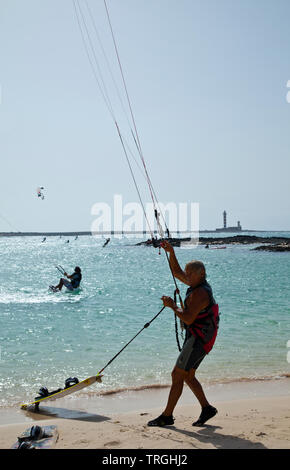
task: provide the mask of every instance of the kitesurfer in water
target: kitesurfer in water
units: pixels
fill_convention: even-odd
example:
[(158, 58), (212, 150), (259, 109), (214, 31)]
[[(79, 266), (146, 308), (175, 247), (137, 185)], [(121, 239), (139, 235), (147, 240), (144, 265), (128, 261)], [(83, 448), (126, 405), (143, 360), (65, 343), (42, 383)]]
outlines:
[(192, 426), (198, 426), (202, 425), (216, 414), (217, 410), (208, 402), (200, 382), (196, 379), (195, 374), (197, 369), (206, 355), (211, 349), (216, 337), (218, 325), (218, 306), (215, 302), (210, 285), (206, 282), (206, 271), (203, 263), (195, 260), (187, 263), (184, 270), (180, 267), (173, 248), (168, 241), (164, 241), (161, 245), (164, 250), (169, 253), (169, 259), (171, 268), (174, 276), (189, 287), (186, 296), (184, 304), (184, 308), (178, 308), (173, 299), (167, 296), (163, 296), (162, 299), (164, 306), (171, 308), (184, 324), (186, 331), (186, 336), (183, 346), (172, 373), (172, 383), (166, 408), (160, 416), (153, 420), (148, 422), (148, 426), (164, 426), (174, 424), (173, 412), (183, 390), (184, 382), (188, 385), (200, 403), (202, 410), (199, 418)]
[(80, 284), (82, 277), (81, 270), (79, 266), (75, 267), (74, 271), (75, 272), (70, 275), (68, 275), (65, 271), (64, 273), (64, 277), (65, 275), (67, 279), (63, 278), (61, 278), (58, 285), (56, 286), (52, 286), (53, 291), (60, 290), (61, 290), (64, 285), (68, 290), (72, 291), (80, 286)]
[(110, 238), (107, 238), (104, 244), (103, 243), (103, 248), (110, 242)]

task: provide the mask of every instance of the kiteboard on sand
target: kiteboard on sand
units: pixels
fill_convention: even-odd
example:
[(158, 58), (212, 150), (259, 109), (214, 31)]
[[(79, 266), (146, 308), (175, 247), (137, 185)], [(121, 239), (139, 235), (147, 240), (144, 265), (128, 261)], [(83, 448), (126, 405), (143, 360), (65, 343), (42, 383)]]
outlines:
[(58, 431), (56, 425), (51, 425), (49, 426), (33, 426), (27, 429), (19, 436), (17, 442), (13, 443), (12, 449), (45, 449), (50, 448), (57, 442), (58, 438)]
[[(98, 374), (98, 375), (90, 377), (80, 382), (74, 383), (74, 384), (63, 389), (59, 389), (55, 391), (50, 393), (47, 390), (47, 393), (37, 397), (30, 403), (21, 405), (21, 409), (27, 409), (33, 406), (35, 407), (35, 410), (38, 410), (40, 404), (44, 402), (56, 400), (81, 390), (86, 387), (90, 386), (96, 382), (102, 382), (101, 377), (103, 376)], [(39, 389), (43, 391), (48, 389)]]

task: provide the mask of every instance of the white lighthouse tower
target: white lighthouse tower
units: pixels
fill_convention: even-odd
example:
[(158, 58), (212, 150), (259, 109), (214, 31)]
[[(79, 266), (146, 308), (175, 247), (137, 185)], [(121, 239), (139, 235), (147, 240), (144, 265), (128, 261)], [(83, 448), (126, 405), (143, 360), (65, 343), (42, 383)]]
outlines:
[(223, 212), (223, 226), (222, 228), (218, 228), (217, 227), (216, 232), (238, 232), (242, 231), (242, 229), (240, 221), (237, 222), (237, 226), (234, 227), (230, 226), (228, 228), (227, 223), (227, 213), (225, 209)]
[(226, 229), (227, 227), (227, 214), (225, 210), (224, 209), (223, 216), (223, 228)]

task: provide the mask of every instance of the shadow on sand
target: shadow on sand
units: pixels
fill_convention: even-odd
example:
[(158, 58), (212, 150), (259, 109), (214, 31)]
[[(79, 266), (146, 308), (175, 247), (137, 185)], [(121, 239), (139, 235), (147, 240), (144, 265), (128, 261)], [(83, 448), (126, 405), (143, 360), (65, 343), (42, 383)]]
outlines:
[(179, 429), (174, 426), (169, 428), (176, 432), (199, 441), (205, 444), (211, 444), (217, 449), (267, 449), (262, 443), (253, 442), (248, 439), (243, 437), (224, 434), (220, 433), (216, 433), (215, 430), (222, 429), (220, 426), (204, 425), (202, 428), (196, 431), (187, 431)]
[(64, 408), (52, 407), (44, 407), (37, 411), (26, 410), (26, 416), (36, 421), (51, 418), (68, 419), (73, 420), (77, 420), (89, 422), (101, 422), (110, 420), (111, 418), (104, 416), (86, 412), (78, 410), (73, 410)]

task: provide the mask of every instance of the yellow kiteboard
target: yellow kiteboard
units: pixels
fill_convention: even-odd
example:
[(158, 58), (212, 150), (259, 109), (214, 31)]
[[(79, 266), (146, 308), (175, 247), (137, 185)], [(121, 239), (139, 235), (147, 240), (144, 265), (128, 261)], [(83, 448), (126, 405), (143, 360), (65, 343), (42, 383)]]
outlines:
[(39, 405), (44, 402), (56, 400), (81, 390), (84, 388), (94, 384), (96, 382), (102, 382), (101, 377), (103, 376), (98, 374), (98, 375), (90, 377), (69, 387), (47, 395), (43, 397), (37, 397), (33, 402), (26, 404), (21, 404), (21, 409), (27, 409), (32, 406), (35, 406), (35, 409), (38, 409)]

